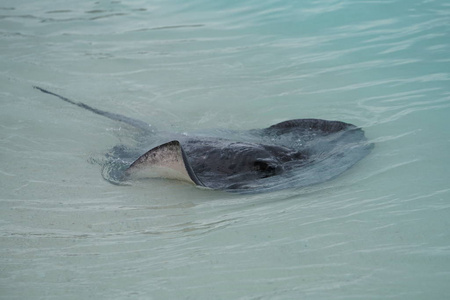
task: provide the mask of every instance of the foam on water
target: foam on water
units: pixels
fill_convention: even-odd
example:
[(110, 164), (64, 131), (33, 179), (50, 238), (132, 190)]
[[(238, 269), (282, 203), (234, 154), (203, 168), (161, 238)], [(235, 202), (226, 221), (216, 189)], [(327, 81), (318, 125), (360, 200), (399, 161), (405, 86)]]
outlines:
[[(0, 5), (0, 229), (0, 299), (77, 299), (84, 298), (191, 299), (444, 299), (450, 293), (450, 202), (449, 171), (450, 55), (450, 5), (445, 1), (358, 1), (354, 0), (288, 1), (75, 1), (3, 1)], [(131, 143), (133, 130), (48, 97), (31, 88), (35, 84), (95, 107), (143, 120), (163, 130), (185, 132), (224, 128), (239, 130), (262, 128), (292, 118), (319, 118), (340, 120), (361, 126), (375, 147), (370, 155), (334, 181), (306, 188), (254, 195), (236, 195), (199, 189), (177, 181), (157, 180), (118, 187), (103, 180), (98, 162), (113, 145)]]

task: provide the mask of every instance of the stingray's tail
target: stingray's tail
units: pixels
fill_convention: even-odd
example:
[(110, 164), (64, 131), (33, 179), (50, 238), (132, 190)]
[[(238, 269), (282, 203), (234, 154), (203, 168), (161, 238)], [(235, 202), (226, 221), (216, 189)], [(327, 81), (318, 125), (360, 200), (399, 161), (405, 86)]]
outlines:
[(113, 120), (122, 122), (142, 130), (149, 132), (153, 132), (153, 129), (151, 125), (143, 121), (138, 120), (124, 116), (124, 115), (112, 113), (94, 108), (85, 104), (81, 102), (76, 102), (65, 97), (52, 92), (37, 86), (32, 86), (36, 89), (44, 93), (52, 95), (57, 97), (64, 101), (90, 111), (94, 113), (108, 118)]

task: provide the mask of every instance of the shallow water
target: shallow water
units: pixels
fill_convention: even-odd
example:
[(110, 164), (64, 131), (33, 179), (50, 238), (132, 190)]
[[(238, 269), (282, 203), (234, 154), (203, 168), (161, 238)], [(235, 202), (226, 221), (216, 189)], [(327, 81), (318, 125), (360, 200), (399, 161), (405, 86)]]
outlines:
[[(2, 1), (0, 8), (0, 227), (0, 298), (5, 299), (293, 299), (444, 299), (450, 291), (450, 189), (448, 116), (450, 112), (450, 5), (445, 1), (349, 1), (189, 1), (77, 1)], [(375, 146), (371, 154), (337, 179), (313, 187), (255, 195), (237, 195), (200, 189), (177, 181), (157, 180), (118, 187), (103, 180), (98, 162), (112, 146), (130, 141), (132, 130), (31, 89), (35, 84), (99, 108), (146, 121), (160, 129), (179, 132), (217, 128), (240, 130), (265, 127), (292, 118), (317, 118), (341, 120), (361, 126)]]

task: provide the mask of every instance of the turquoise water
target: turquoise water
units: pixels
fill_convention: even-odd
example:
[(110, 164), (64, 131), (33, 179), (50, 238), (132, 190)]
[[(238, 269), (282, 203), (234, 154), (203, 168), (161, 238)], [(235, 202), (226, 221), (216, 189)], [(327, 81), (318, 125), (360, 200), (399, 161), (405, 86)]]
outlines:
[[(59, 1), (1, 0), (0, 13), (0, 299), (432, 299), (446, 299), (450, 291), (450, 174), (449, 167), (450, 59), (450, 3), (446, 1), (391, 0), (245, 1)], [(307, 188), (255, 195), (235, 195), (199, 189), (177, 181), (155, 180), (130, 186), (115, 186), (103, 180), (98, 162), (111, 146), (128, 142), (131, 130), (31, 89), (36, 84), (92, 106), (144, 120), (163, 130), (183, 132), (213, 128), (246, 129), (261, 128), (292, 118), (319, 118), (340, 120), (361, 126), (375, 146), (371, 154), (336, 180)]]

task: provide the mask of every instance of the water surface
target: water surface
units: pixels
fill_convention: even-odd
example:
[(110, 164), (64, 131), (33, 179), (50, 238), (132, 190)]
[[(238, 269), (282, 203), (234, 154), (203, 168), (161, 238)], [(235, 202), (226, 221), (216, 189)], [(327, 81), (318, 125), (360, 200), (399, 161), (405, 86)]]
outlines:
[[(450, 43), (450, 6), (445, 0), (315, 1), (82, 1), (55, 1), (3, 0), (0, 6), (0, 269), (0, 298), (9, 299), (377, 299), (444, 299), (450, 293), (450, 188), (449, 183)], [(89, 105), (149, 122), (162, 130), (182, 132), (220, 128), (239, 130), (262, 128), (292, 118), (319, 118), (344, 121), (363, 127), (369, 140), (377, 145), (371, 154), (346, 173), (332, 181), (305, 188), (254, 195), (236, 195), (199, 189), (180, 182), (157, 180), (125, 186), (112, 185), (102, 178), (99, 162), (113, 145), (132, 142), (130, 128), (74, 107), (31, 89), (36, 84)]]

